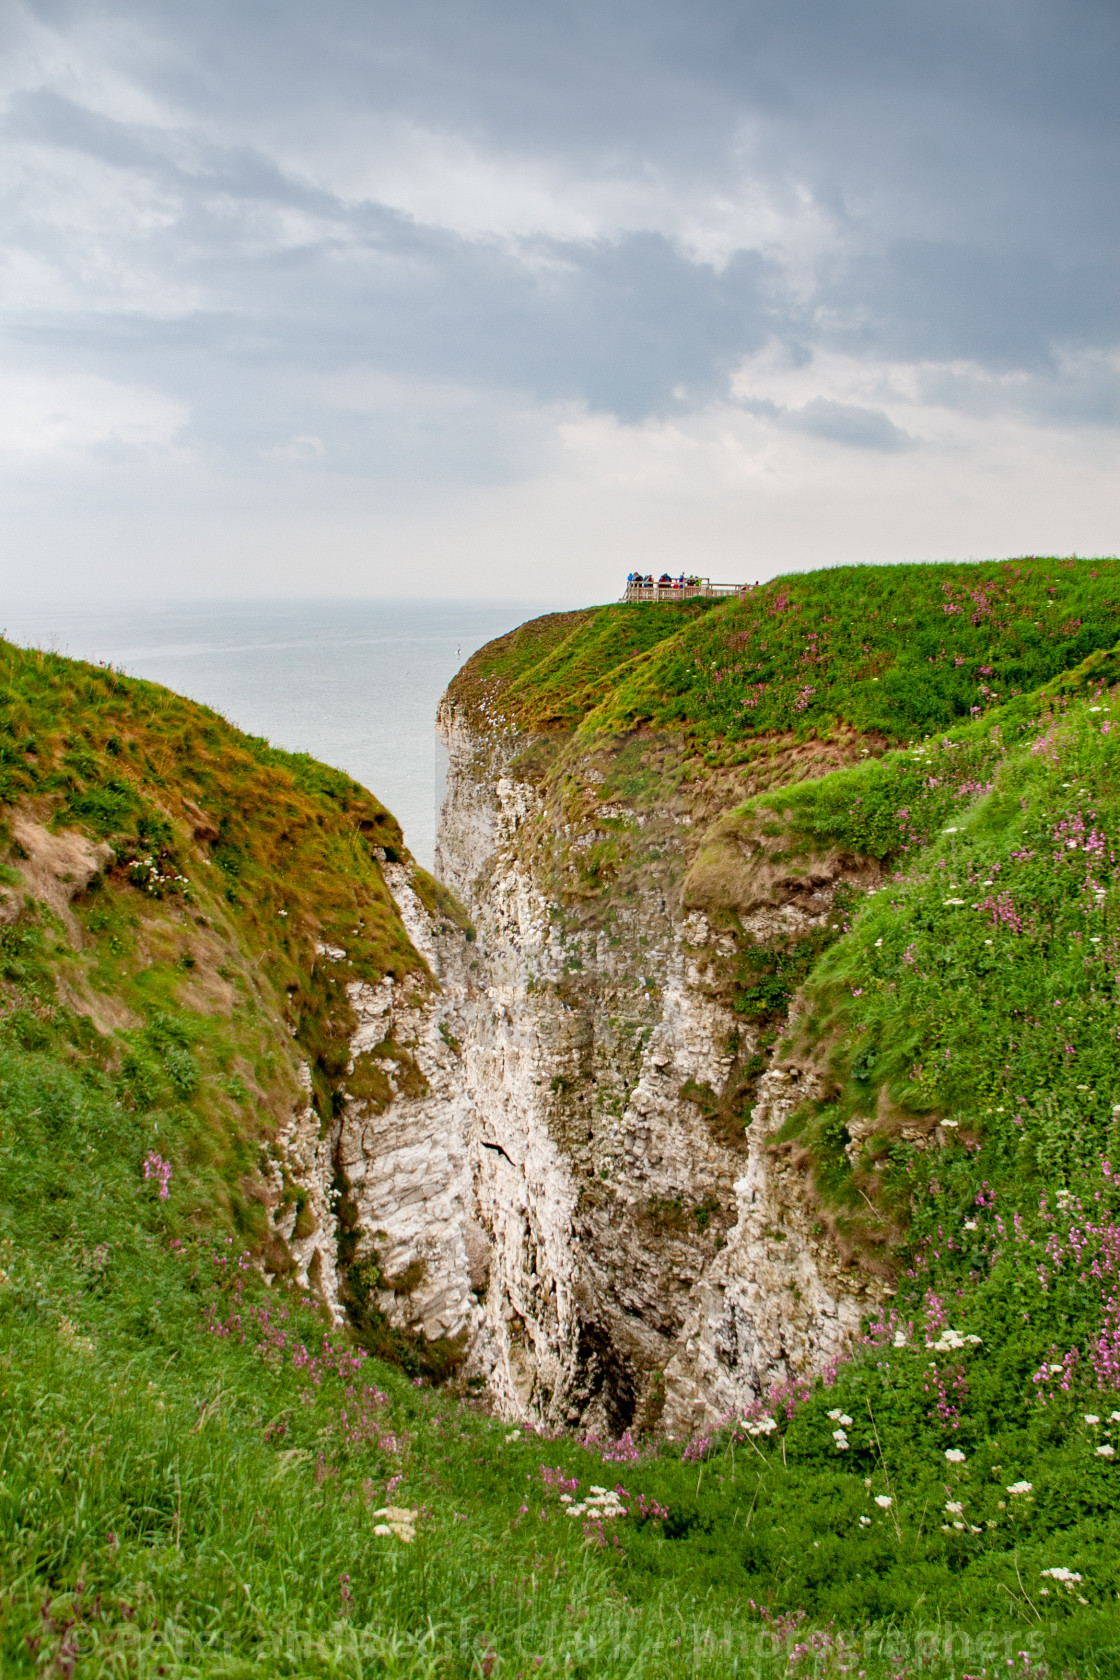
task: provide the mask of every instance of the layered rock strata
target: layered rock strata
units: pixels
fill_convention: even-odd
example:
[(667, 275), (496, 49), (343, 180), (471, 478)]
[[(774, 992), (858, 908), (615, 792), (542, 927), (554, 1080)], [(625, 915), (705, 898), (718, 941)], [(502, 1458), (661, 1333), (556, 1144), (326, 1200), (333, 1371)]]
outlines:
[[(277, 1136), (273, 1227), (286, 1244), (298, 1283), (316, 1294), (339, 1324), (353, 1295), (347, 1276), (354, 1267), (373, 1280), (368, 1302), (395, 1328), (472, 1350), (475, 1362), (485, 1365), (485, 1322), (479, 1300), (488, 1280), (490, 1242), (476, 1218), (469, 1146), (475, 1107), (462, 1070), (461, 1040), (467, 1034), (467, 1007), (474, 986), (461, 930), (440, 926), (416, 892), (408, 866), (383, 862), (382, 869), (414, 948), (426, 961), (429, 972), (398, 983), (388, 976), (376, 985), (350, 979), (345, 989), (356, 1024), (350, 1039), (350, 1064), (337, 1120), (325, 1127), (312, 1105), (310, 1078), (305, 1074), (306, 1101)], [(320, 967), (344, 971), (347, 953), (341, 947), (321, 946)], [(361, 1091), (362, 1070), (376, 1069), (376, 1091)], [(282, 1200), (285, 1181), (300, 1192), (295, 1204)]]
[[(817, 1219), (803, 1178), (770, 1144), (816, 1074), (772, 1053), (775, 1035), (735, 1009), (737, 977), (746, 947), (785, 947), (823, 926), (850, 867), (830, 859), (793, 877), (765, 858), (746, 866), (734, 838), (709, 820), (750, 788), (708, 789), (631, 802), (606, 792), (612, 747), (565, 760), (563, 775), (540, 775), (540, 744), (469, 728), (445, 705), (439, 719), (449, 761), (436, 870), (468, 908), (479, 932), (473, 944), (429, 914), (406, 865), (386, 862), (382, 870), (428, 976), (346, 985), (356, 1024), (340, 1117), (324, 1131), (309, 1103), (278, 1139), (279, 1175), (304, 1188), (299, 1217), (281, 1203), (276, 1222), (300, 1277), (341, 1320), (353, 1266), (373, 1263), (373, 1303), (392, 1326), (457, 1345), (505, 1415), (612, 1436), (650, 1426), (687, 1435), (825, 1367), (845, 1351), (880, 1287), (840, 1255)], [(611, 891), (579, 887), (620, 836), (629, 863)], [(359, 1087), (372, 1057), (386, 1078), (375, 1099)], [(792, 760), (771, 773), (790, 780), (814, 765)], [(345, 969), (346, 951), (324, 947), (321, 962)], [(576, 781), (579, 798), (558, 799)]]
[[(728, 919), (685, 908), (681, 885), (699, 833), (687, 800), (678, 796), (643, 809), (593, 797), (605, 774), (589, 760), (579, 773), (593, 796), (586, 816), (565, 824), (540, 781), (518, 775), (527, 743), (495, 733), (479, 738), (445, 706), (440, 721), (449, 761), (436, 867), (478, 921), (483, 985), (467, 1005), (462, 1074), (469, 1109), (472, 1212), (490, 1242), (490, 1266), (484, 1300), (486, 1373), (498, 1403), (511, 1414), (608, 1433), (658, 1425), (673, 1434), (688, 1433), (762, 1397), (774, 1384), (818, 1371), (846, 1349), (876, 1287), (843, 1261), (818, 1226), (799, 1175), (777, 1163), (768, 1146), (809, 1074), (793, 1065), (770, 1067), (767, 1037), (733, 1009), (733, 974), (744, 942), (789, 942), (827, 919), (840, 869), (826, 869)], [(632, 871), (627, 892), (576, 914), (548, 862), (562, 852), (569, 870), (621, 829), (659, 861), (647, 875)]]

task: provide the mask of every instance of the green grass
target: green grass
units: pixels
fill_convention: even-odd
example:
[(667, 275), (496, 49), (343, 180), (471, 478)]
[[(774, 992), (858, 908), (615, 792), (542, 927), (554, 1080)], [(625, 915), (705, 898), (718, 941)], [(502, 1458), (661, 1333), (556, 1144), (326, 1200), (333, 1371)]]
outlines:
[(722, 753), (772, 735), (826, 733), (843, 726), (897, 742), (943, 727), (1039, 686), (1120, 638), (1120, 562), (1027, 559), (997, 563), (842, 567), (774, 579), (739, 600), (691, 613), (674, 605), (610, 606), (538, 621), (476, 653), (450, 688), (451, 697), (469, 712), (485, 701), (485, 715), (530, 730), (577, 727), (586, 735), (619, 733), (636, 727), (678, 729), (699, 746)]
[[(830, 1388), (776, 1398), (772, 1435), (729, 1426), (716, 1437), (614, 1464), (569, 1437), (551, 1442), (513, 1429), (361, 1355), (280, 1284), (266, 1291), (241, 1244), (198, 1224), (198, 1186), (188, 1169), (174, 1169), (165, 1200), (142, 1167), (153, 1146), (174, 1151), (174, 1130), (132, 1109), (117, 1081), (65, 1052), (69, 1023), (56, 1016), (50, 1042), (28, 1050), (5, 1027), (0, 1055), (0, 1158), (4, 1162), (0, 1249), (0, 1575), (0, 1665), (4, 1674), (208, 1675), (477, 1674), (839, 1673), (847, 1650), (870, 1676), (898, 1673), (890, 1653), (920, 1638), (956, 1652), (1030, 1648), (1075, 1663), (1079, 1675), (1118, 1671), (1116, 1467), (1094, 1450), (1117, 1429), (1083, 1424), (1078, 1390), (1038, 1403), (1030, 1375), (1040, 1353), (1090, 1333), (1095, 1307), (1076, 1274), (1109, 1244), (1098, 1233), (1079, 1262), (1055, 1263), (1048, 1293), (1023, 1270), (1024, 1244), (1063, 1243), (1084, 1219), (1076, 1205), (1037, 1212), (1010, 1241), (996, 1208), (982, 1209), (972, 1249), (953, 1258), (961, 1277), (983, 1256), (987, 1279), (951, 1320), (983, 1346), (940, 1355), (915, 1340), (895, 1349), (893, 1328), (919, 1315), (903, 1302)], [(563, 1483), (580, 1499), (595, 1485), (625, 1488), (629, 1517), (603, 1525), (605, 1544), (562, 1510)], [(1120, 1214), (1116, 1185), (1087, 1177), (1076, 1186), (1099, 1231)], [(374, 1532), (382, 1505), (418, 1510), (414, 1544)], [(792, 1644), (816, 1627), (821, 1667), (790, 1662)], [(1083, 1575), (1077, 1590), (1041, 1585), (1055, 1563)], [(937, 1416), (933, 1364), (956, 1412), (948, 1428)], [(1032, 1313), (1030, 1337), (1007, 1336), (1008, 1314)], [(846, 1453), (834, 1444), (835, 1409), (851, 1416)], [(966, 1451), (964, 1466), (946, 1463), (947, 1443)], [(1119, 1399), (1111, 1390), (1093, 1408), (1104, 1417)], [(1030, 1496), (1006, 1493), (1020, 1479), (1033, 1483)], [(923, 1672), (960, 1672), (940, 1658)]]
[[(1031, 1195), (1040, 1184), (1057, 1190), (1115, 1146), (1120, 1084), (1115, 1012), (1118, 953), (1115, 859), (1120, 842), (1120, 733), (1108, 662), (1094, 660), (1084, 689), (1038, 700), (1032, 714), (965, 730), (852, 771), (760, 800), (737, 816), (739, 826), (780, 814), (790, 852), (856, 846), (863, 813), (868, 813), (868, 852), (892, 869), (880, 889), (866, 899), (847, 934), (834, 942), (808, 976), (795, 1036), (830, 1082), (825, 1099), (801, 1109), (788, 1125), (788, 1140), (810, 1150), (817, 1186), (849, 1237), (887, 1243), (893, 1266), (920, 1189), (950, 1169), (928, 1135), (945, 1120), (957, 1140), (949, 1155), (961, 1210), (982, 1182)], [(859, 1120), (859, 1148), (853, 1154), (851, 1124)]]
[[(1112, 877), (1120, 816), (1107, 578), (1050, 564), (1063, 614), (1082, 590), (1089, 658), (1078, 664), (1076, 637), (942, 614), (960, 636), (987, 635), (1007, 687), (1050, 684), (1047, 694), (981, 702), (954, 663), (931, 693), (937, 734), (919, 743), (922, 631), (893, 644), (901, 701), (889, 737), (915, 746), (749, 803), (728, 821), (797, 859), (828, 849), (877, 860), (885, 881), (801, 947), (750, 954), (736, 980), (742, 1015), (778, 1033), (793, 994), (801, 993), (790, 1046), (811, 1053), (831, 1084), (784, 1139), (840, 1240), (891, 1275), (894, 1295), (849, 1362), (823, 1381), (776, 1391), (702, 1440), (611, 1448), (513, 1431), (461, 1396), (368, 1357), (356, 1334), (331, 1331), (281, 1273), (267, 1290), (257, 1267), (267, 1235), (255, 1183), (308, 1056), (328, 1116), (347, 1024), (340, 988), (352, 972), (428, 979), (395, 916), (379, 868), (402, 844), (389, 814), (340, 774), (250, 740), (189, 701), (72, 662), (8, 649), (4, 798), (47, 823), (111, 837), (119, 863), (74, 905), (75, 927), (30, 906), (0, 936), (0, 1673), (17, 1675), (635, 1675), (976, 1674), (1120, 1674), (1119, 1464), (1120, 1438), (1120, 1194), (1114, 1177), (1117, 941)], [(569, 727), (634, 695), (740, 612), (790, 628), (780, 589), (739, 609), (632, 609), (647, 646), (615, 608), (546, 622), (507, 642), (487, 703), (516, 675), (526, 715)], [(822, 713), (795, 728), (854, 726), (880, 699), (845, 663), (837, 628)], [(732, 732), (709, 687), (660, 699), (710, 743)], [(628, 1515), (597, 1526), (565, 1515), (561, 1493), (585, 1500), (592, 1484), (623, 1488)], [(896, 569), (871, 581), (922, 600), (965, 569)], [(797, 613), (840, 612), (848, 582), (798, 579)], [(375, 1532), (383, 1505), (417, 1510), (414, 1542)], [(420, 886), (447, 929), (472, 930), (442, 887)], [(616, 776), (644, 798), (650, 769), (623, 748)], [(187, 888), (152, 893), (148, 856)], [(318, 940), (345, 944), (344, 973), (315, 956)], [(3, 882), (19, 885), (18, 854), (9, 850)], [(941, 1129), (925, 1150), (902, 1132)], [(616, 868), (610, 837), (594, 870)]]
[[(1, 643), (0, 648), (0, 811), (20, 806), (54, 828), (75, 828), (112, 844), (116, 862), (78, 911), (95, 950), (70, 953), (74, 985), (99, 988), (142, 1016), (170, 1006), (194, 963), (198, 999), (219, 968), (276, 1047), (295, 1079), (288, 1033), (309, 1061), (321, 1111), (329, 1116), (354, 1022), (344, 984), (357, 977), (378, 983), (386, 974), (426, 984), (426, 965), (412, 947), (381, 874), (380, 861), (405, 855), (401, 830), (392, 815), (352, 779), (302, 754), (287, 754), (235, 729), (214, 712), (155, 685), (65, 658)], [(439, 910), (446, 920), (466, 922), (444, 891)], [(341, 968), (320, 954), (324, 944), (346, 950)], [(229, 1008), (211, 983), (210, 1013)]]

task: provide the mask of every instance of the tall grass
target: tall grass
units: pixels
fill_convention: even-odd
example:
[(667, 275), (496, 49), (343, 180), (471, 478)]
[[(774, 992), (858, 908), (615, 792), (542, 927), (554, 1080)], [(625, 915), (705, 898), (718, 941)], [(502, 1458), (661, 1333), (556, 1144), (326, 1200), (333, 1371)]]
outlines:
[[(265, 1287), (252, 1187), (260, 1147), (293, 1088), (299, 1043), (329, 1073), (331, 1006), (289, 1014), (289, 979), (314, 993), (312, 927), (285, 928), (320, 890), (339, 930), (377, 923), (375, 939), (354, 946), (371, 975), (409, 957), (380, 898), (374, 804), (321, 768), (274, 754), (168, 695), (47, 657), (11, 656), (6, 757), (9, 799), (35, 798), (40, 816), (162, 847), (185, 867), (192, 896), (155, 897), (124, 871), (76, 907), (78, 940), (44, 910), (0, 932), (0, 1671), (28, 1675), (850, 1675), (1118, 1673), (1117, 1459), (1120, 1451), (1120, 1195), (1114, 1171), (1114, 857), (1118, 816), (1112, 698), (1077, 685), (860, 769), (754, 805), (742, 819), (785, 826), (790, 848), (833, 845), (875, 856), (898, 877), (846, 917), (807, 975), (802, 1028), (831, 1063), (835, 1089), (797, 1121), (823, 1211), (854, 1245), (888, 1228), (896, 1292), (846, 1364), (818, 1383), (786, 1383), (696, 1440), (608, 1444), (536, 1436), (369, 1357), (281, 1277)], [(572, 685), (580, 651), (551, 636), (552, 682)], [(125, 1011), (110, 1032), (90, 1024), (94, 993)], [(1070, 643), (1047, 631), (1041, 658), (1064, 670)], [(716, 634), (724, 607), (668, 637)], [(900, 1115), (926, 1125), (929, 1147), (902, 1138)], [(849, 1121), (879, 1115), (883, 1133), (848, 1131)]]

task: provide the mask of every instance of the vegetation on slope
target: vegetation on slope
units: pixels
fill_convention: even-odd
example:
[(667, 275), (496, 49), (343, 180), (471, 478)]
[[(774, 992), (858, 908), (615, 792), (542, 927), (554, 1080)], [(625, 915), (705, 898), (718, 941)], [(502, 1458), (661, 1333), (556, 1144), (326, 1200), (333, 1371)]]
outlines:
[[(321, 1101), (329, 1110), (342, 1004), (317, 1004), (316, 942), (342, 941), (359, 972), (423, 975), (384, 890), (377, 854), (400, 847), (391, 818), (344, 777), (247, 740), (199, 707), (88, 667), (9, 649), (9, 694), (3, 767), (10, 822), (111, 835), (117, 863), (68, 909), (26, 909), (0, 931), (0, 1653), (5, 1674), (402, 1675), (930, 1674), (1120, 1673), (1115, 1477), (1120, 1449), (1120, 1201), (1113, 1170), (1115, 768), (1115, 669), (1101, 657), (1052, 689), (915, 748), (758, 801), (737, 817), (743, 829), (777, 827), (787, 849), (870, 856), (897, 876), (842, 917), (809, 973), (800, 1020), (834, 1086), (791, 1136), (852, 1245), (871, 1246), (880, 1225), (901, 1245), (891, 1305), (847, 1364), (823, 1381), (779, 1390), (707, 1440), (606, 1448), (513, 1431), (365, 1356), (279, 1277), (267, 1290), (258, 1271), (260, 1149), (295, 1094), (297, 1056), (316, 1057)], [(28, 861), (10, 848), (5, 882), (21, 893)], [(897, 1111), (937, 1140), (924, 1151), (895, 1124)], [(848, 1124), (883, 1116), (884, 1136)]]
[[(75, 830), (112, 844), (113, 862), (76, 907), (82, 931), (73, 943), (56, 927), (54, 949), (80, 1012), (97, 1014), (99, 997), (125, 1005), (135, 1032), (149, 1031), (152, 1014), (175, 1010), (181, 1036), (219, 1036), (242, 1017), (303, 1052), (312, 1069), (317, 1102), (326, 1115), (347, 1060), (351, 1018), (345, 981), (424, 975), (381, 874), (380, 860), (403, 855), (401, 831), (393, 816), (353, 780), (304, 755), (284, 753), (235, 729), (215, 713), (154, 685), (51, 654), (0, 645), (0, 807), (10, 845), (14, 812), (53, 830)], [(326, 946), (346, 951), (338, 962), (323, 955)]]
[[(977, 1209), (974, 1252), (956, 1261), (986, 1272), (965, 1302), (932, 1297), (881, 1322), (831, 1386), (785, 1390), (710, 1441), (607, 1448), (513, 1430), (366, 1358), (280, 1283), (266, 1290), (249, 1254), (215, 1223), (200, 1229), (198, 1172), (149, 1146), (168, 1144), (89, 1067), (76, 1066), (57, 1019), (35, 1049), (5, 1032), (0, 1055), (0, 1135), (5, 1233), (0, 1251), (0, 1576), (0, 1664), (5, 1674), (152, 1675), (355, 1675), (844, 1674), (899, 1675), (920, 1650), (924, 1675), (960, 1674), (1026, 1649), (1037, 1677), (1045, 1653), (1085, 1675), (1116, 1673), (1117, 1516), (1113, 1485), (1117, 1373), (1088, 1386), (1063, 1363), (1039, 1384), (1006, 1327), (1024, 1305), (1061, 1347), (1092, 1332), (1091, 1298), (1078, 1274), (1115, 1260), (1120, 1198), (1111, 1179), (1085, 1175), (1066, 1201), (1013, 1228), (990, 1202)], [(1024, 1273), (1029, 1244), (1046, 1260), (1049, 1288)]]
[[(1115, 1146), (1120, 1103), (1120, 1059), (1115, 1022), (1118, 957), (1114, 871), (1120, 836), (1120, 741), (1111, 684), (1120, 676), (1120, 654), (1096, 655), (1066, 679), (975, 724), (869, 764), (760, 798), (735, 815), (738, 830), (776, 828), (791, 861), (833, 848), (876, 858), (891, 871), (807, 976), (794, 1036), (824, 1083), (825, 1095), (794, 1115), (785, 1134), (809, 1152), (816, 1184), (848, 1239), (889, 1243), (885, 1260), (894, 1270), (905, 1261), (904, 1232), (936, 1181), (938, 1218), (964, 1219), (984, 1184), (1031, 1201), (1040, 1188), (1061, 1189)], [(954, 1186), (951, 1216), (944, 1199), (950, 1179)]]
[(1038, 687), (1120, 637), (1120, 562), (1031, 559), (996, 563), (843, 567), (777, 578), (738, 599), (690, 613), (687, 604), (611, 606), (539, 621), (473, 656), (448, 693), (469, 711), (485, 696), (486, 718), (520, 728), (579, 727), (584, 734), (665, 728), (682, 730), (694, 743), (723, 752), (775, 735), (827, 734), (842, 725), (893, 742), (911, 739)]

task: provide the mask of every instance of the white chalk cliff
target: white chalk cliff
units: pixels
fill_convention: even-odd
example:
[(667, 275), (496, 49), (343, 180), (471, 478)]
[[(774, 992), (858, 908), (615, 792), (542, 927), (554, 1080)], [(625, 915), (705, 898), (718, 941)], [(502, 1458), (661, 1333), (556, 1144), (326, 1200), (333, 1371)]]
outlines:
[[(299, 1273), (341, 1315), (338, 1207), (344, 1202), (354, 1260), (377, 1256), (376, 1307), (398, 1327), (458, 1344), (504, 1414), (611, 1435), (649, 1427), (687, 1435), (763, 1397), (774, 1384), (811, 1376), (844, 1352), (881, 1287), (840, 1255), (817, 1219), (801, 1173), (769, 1146), (772, 1136), (816, 1077), (811, 1067), (773, 1058), (772, 1039), (734, 1010), (736, 966), (746, 944), (795, 938), (828, 918), (839, 870), (832, 864), (774, 891), (775, 871), (758, 873), (732, 919), (690, 902), (685, 886), (712, 808), (680, 792), (639, 805), (603, 795), (603, 752), (566, 762), (579, 796), (558, 804), (556, 783), (527, 764), (526, 743), (499, 731), (477, 733), (444, 702), (439, 723), (449, 760), (435, 871), (467, 908), (478, 938), (437, 923), (413, 888), (407, 865), (387, 863), (383, 872), (432, 980), (351, 986), (354, 1059), (390, 1043), (413, 1071), (378, 1105), (353, 1095), (326, 1140), (297, 1119), (282, 1146), (291, 1178), (312, 1187), (314, 1232), (302, 1238), (286, 1231)], [(580, 892), (577, 885), (620, 840), (627, 863), (615, 893)]]

